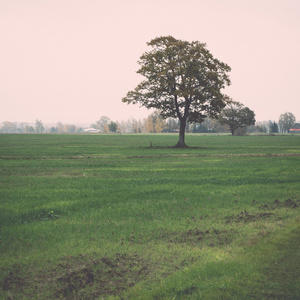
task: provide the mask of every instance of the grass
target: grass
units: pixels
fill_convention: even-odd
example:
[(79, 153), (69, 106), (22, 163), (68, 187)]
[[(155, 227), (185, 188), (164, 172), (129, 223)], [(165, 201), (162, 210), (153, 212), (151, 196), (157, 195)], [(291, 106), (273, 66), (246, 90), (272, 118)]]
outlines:
[(159, 299), (228, 299), (299, 298), (300, 288), (298, 283), (299, 273), (299, 226), (300, 136), (253, 136), (241, 137), (187, 134), (187, 143), (192, 147), (185, 149), (171, 148), (177, 141), (177, 135), (138, 135), (0, 135), (0, 223), (0, 292), (3, 298), (34, 298), (39, 299), (60, 298), (75, 299), (98, 298)]

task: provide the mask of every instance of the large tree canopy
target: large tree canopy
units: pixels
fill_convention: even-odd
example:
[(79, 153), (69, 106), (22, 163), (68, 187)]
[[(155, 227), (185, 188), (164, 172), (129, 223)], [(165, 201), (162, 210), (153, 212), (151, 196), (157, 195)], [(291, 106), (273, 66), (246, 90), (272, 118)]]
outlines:
[(227, 104), (226, 108), (224, 108), (219, 117), (219, 122), (223, 125), (228, 125), (233, 136), (235, 131), (239, 128), (244, 128), (247, 126), (254, 125), (255, 123), (255, 113), (247, 107), (246, 107), (242, 104), (238, 102), (233, 101)]
[(219, 114), (229, 98), (220, 91), (227, 85), (230, 85), (230, 80), (228, 74), (230, 67), (226, 64), (221, 62), (213, 57), (211, 53), (206, 49), (206, 45), (197, 41), (190, 42), (178, 40), (171, 36), (154, 38), (147, 45), (152, 47), (152, 50), (143, 54), (140, 58), (139, 63), (141, 67), (137, 72), (145, 77), (145, 80), (140, 83), (133, 91), (128, 92), (127, 96), (122, 99), (123, 102), (138, 104), (147, 108), (156, 108), (164, 118), (172, 117), (180, 119), (180, 129), (178, 147), (185, 147), (185, 132), (186, 122), (195, 123), (199, 123), (203, 122), (206, 116), (215, 117)]

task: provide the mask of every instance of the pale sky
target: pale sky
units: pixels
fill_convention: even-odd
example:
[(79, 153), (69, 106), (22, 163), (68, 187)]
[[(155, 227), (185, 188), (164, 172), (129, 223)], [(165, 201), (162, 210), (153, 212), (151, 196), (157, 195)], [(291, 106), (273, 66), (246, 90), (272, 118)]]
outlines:
[(0, 124), (4, 121), (21, 122), (33, 122), (37, 119), (47, 122), (80, 123), (93, 123), (102, 116), (106, 116), (115, 121), (144, 118), (151, 113), (144, 108), (122, 103), (121, 99), (143, 79), (136, 72), (140, 66), (136, 62), (145, 51), (150, 50), (145, 43), (158, 36), (171, 35), (178, 39), (206, 43), (207, 47), (214, 56), (229, 65), (232, 69), (230, 76), (232, 84), (225, 92), (234, 100), (241, 102), (255, 112), (257, 121), (278, 120), (280, 114), (291, 111), (300, 121), (300, 0), (116, 0), (0, 0)]

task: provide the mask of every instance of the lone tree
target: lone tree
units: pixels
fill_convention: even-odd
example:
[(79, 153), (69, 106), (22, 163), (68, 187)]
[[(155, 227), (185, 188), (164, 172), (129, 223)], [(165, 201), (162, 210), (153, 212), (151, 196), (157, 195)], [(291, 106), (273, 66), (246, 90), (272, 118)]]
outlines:
[(244, 128), (247, 126), (254, 125), (255, 123), (255, 116), (254, 112), (247, 107), (240, 103), (239, 102), (231, 101), (232, 102), (228, 103), (226, 107), (224, 108), (219, 117), (219, 121), (221, 125), (228, 125), (230, 129), (232, 135), (234, 135), (234, 132), (239, 128)]
[(180, 122), (179, 139), (176, 147), (186, 147), (185, 140), (185, 133), (186, 123), (202, 123), (207, 116), (212, 117), (216, 117), (225, 106), (229, 98), (220, 91), (227, 85), (231, 85), (228, 73), (231, 69), (227, 64), (221, 62), (213, 57), (211, 53), (206, 49), (206, 45), (197, 41), (190, 42), (178, 40), (171, 36), (157, 37), (146, 44), (152, 47), (152, 50), (143, 54), (140, 58), (139, 63), (141, 67), (137, 72), (146, 78), (133, 91), (129, 91), (121, 101), (134, 104), (139, 104), (147, 108), (154, 108), (158, 110), (163, 118), (178, 118)]

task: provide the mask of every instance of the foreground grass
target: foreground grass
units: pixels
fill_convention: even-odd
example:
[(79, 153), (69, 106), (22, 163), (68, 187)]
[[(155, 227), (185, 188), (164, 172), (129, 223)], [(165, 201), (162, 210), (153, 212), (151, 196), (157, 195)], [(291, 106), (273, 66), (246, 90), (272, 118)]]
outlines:
[(220, 250), (215, 249), (214, 254), (210, 253), (204, 260), (197, 262), (170, 276), (165, 280), (151, 287), (149, 291), (142, 285), (138, 285), (127, 294), (128, 298), (143, 299), (259, 299), (300, 299), (300, 273), (299, 269), (300, 261), (300, 227), (300, 218), (299, 217), (279, 231), (274, 231), (263, 238), (256, 244), (250, 247), (238, 248), (232, 247)]
[(53, 298), (98, 298), (109, 297), (185, 299), (190, 298), (226, 298), (230, 299), (284, 297), (292, 299), (300, 295), (296, 279), (300, 272), (292, 266), (299, 266), (299, 256), (295, 237), (299, 236), (299, 186), (300, 136), (241, 137), (188, 135), (187, 141), (191, 148), (185, 149), (176, 149), (169, 147), (177, 142), (176, 135), (0, 135), (1, 183), (0, 197), (1, 239), (0, 286), (4, 297), (48, 299)]

